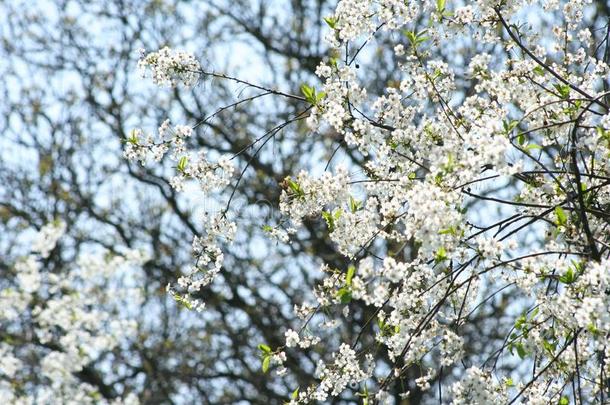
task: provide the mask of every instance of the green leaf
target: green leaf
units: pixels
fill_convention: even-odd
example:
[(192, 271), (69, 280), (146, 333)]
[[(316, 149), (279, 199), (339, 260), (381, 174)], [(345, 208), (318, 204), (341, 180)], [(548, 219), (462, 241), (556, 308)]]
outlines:
[(175, 301), (183, 307), (189, 310), (193, 309), (192, 308), (192, 305), (190, 301), (187, 298), (176, 293), (173, 293), (172, 295)]
[(386, 323), (381, 319), (378, 318), (377, 322), (380, 332), (382, 336), (392, 336), (400, 332), (400, 328), (398, 325), (394, 326), (391, 325)]
[(347, 304), (351, 302), (352, 298), (351, 290), (350, 289), (346, 287), (341, 287), (337, 292), (337, 296), (342, 304)]
[(350, 197), (349, 204), (350, 210), (353, 214), (354, 213), (360, 209), (362, 205), (362, 204), (360, 201), (356, 200), (351, 196)]
[(415, 48), (421, 43), (422, 43), (428, 40), (429, 38), (424, 36), (427, 30), (424, 30), (416, 34), (414, 31), (404, 31), (404, 33), (409, 41), (412, 47)]
[(272, 351), (270, 347), (268, 345), (264, 344), (259, 344), (258, 347), (260, 351), (264, 353), (262, 354), (270, 354)]
[(544, 75), (544, 70), (541, 66), (537, 66), (533, 69), (533, 73), (537, 74), (535, 75), (540, 75), (540, 76)]
[(315, 104), (315, 88), (311, 87), (306, 84), (302, 84), (300, 88), (300, 89), (306, 100), (312, 104)]
[(444, 176), (442, 172), (440, 172), (436, 174), (434, 178), (434, 181), (437, 186), (439, 186), (443, 183), (442, 182)]
[(326, 98), (326, 93), (324, 92), (320, 92), (318, 93), (314, 87), (311, 87), (306, 84), (302, 84), (300, 88), (301, 91), (305, 98), (309, 103), (313, 105), (317, 105), (325, 96)]
[(298, 386), (292, 393), (291, 395), (291, 399), (296, 400), (298, 398), (299, 388)]
[(517, 318), (515, 325), (515, 329), (520, 330), (524, 327), (523, 326), (527, 323), (527, 318), (525, 314), (524, 314)]
[(444, 12), (445, 8), (445, 0), (437, 0), (437, 11), (442, 14)]
[(271, 357), (268, 355), (266, 356), (264, 356), (262, 360), (262, 366), (261, 366), (263, 373), (267, 373), (267, 372), (269, 369)]
[(337, 208), (334, 213), (333, 216), (335, 221), (338, 220), (341, 216), (343, 212), (344, 211), (340, 208)]
[(596, 130), (600, 138), (601, 138), (607, 142), (608, 146), (610, 146), (610, 131), (607, 131), (605, 130), (601, 127), (596, 127)]
[(523, 133), (519, 133), (517, 137), (518, 144), (521, 146), (523, 146), (525, 143), (525, 135)]
[(569, 405), (570, 402), (568, 397), (566, 396), (562, 396), (558, 402), (558, 405)]
[(557, 83), (552, 86), (557, 90), (562, 99), (567, 99), (569, 98), (570, 88), (568, 85), (564, 84), (559, 84)]
[(323, 211), (322, 214), (322, 216), (326, 222), (328, 227), (330, 233), (331, 231), (331, 234), (334, 230), (335, 229), (334, 218), (331, 213), (327, 211)]
[(326, 23), (331, 29), (335, 29), (338, 21), (336, 18), (332, 17), (325, 17), (323, 18)]
[(456, 235), (457, 233), (457, 229), (453, 226), (450, 227), (442, 230), (441, 230), (437, 233), (440, 235), (446, 235), (444, 234), (452, 235)]
[(127, 139), (127, 142), (136, 145), (138, 145), (138, 136), (137, 138), (138, 130), (136, 129), (134, 129), (130, 131), (130, 135)]
[(554, 210), (557, 220), (557, 222), (556, 222), (558, 226), (565, 226), (567, 223), (568, 218), (564, 210), (560, 206), (556, 206)]
[(503, 127), (506, 134), (510, 133), (519, 123), (520, 122), (516, 120), (512, 120), (510, 121), (504, 120), (503, 123)]
[(314, 92), (314, 89), (306, 84), (302, 84), (300, 88), (301, 91), (304, 96), (308, 98), (313, 96)]
[(444, 247), (440, 247), (437, 251), (435, 255), (435, 263), (439, 263), (442, 262), (448, 258), (447, 255), (446, 251)]
[(552, 343), (546, 340), (543, 341), (543, 346), (546, 351), (551, 355), (555, 355), (554, 354), (557, 344), (556, 342), (552, 342)]
[(334, 213), (332, 213), (328, 211), (322, 211), (322, 217), (324, 218), (331, 233), (335, 230), (335, 222), (339, 219), (342, 214), (343, 210), (339, 208), (337, 209), (336, 209)]
[(536, 149), (542, 149), (542, 147), (540, 145), (534, 144), (533, 143), (528, 145), (524, 148), (528, 151)]
[(414, 31), (405, 31), (405, 34), (410, 43), (414, 46), (416, 43), (416, 35)]
[(177, 166), (177, 170), (182, 173), (185, 169), (188, 162), (188, 157), (186, 156), (184, 156), (180, 158), (180, 159)]
[(515, 346), (515, 347), (520, 358), (523, 359), (527, 356), (527, 352), (521, 342), (518, 342)]
[(565, 284), (570, 284), (574, 282), (576, 278), (573, 270), (570, 266), (568, 269), (565, 274), (559, 277), (559, 281)]
[(539, 311), (539, 307), (536, 307), (530, 314), (530, 319), (533, 319), (538, 315)]
[(304, 198), (305, 194), (298, 183), (294, 182), (291, 178), (287, 177), (286, 180), (288, 187), (292, 190), (294, 194), (301, 198)]
[(356, 270), (355, 266), (351, 265), (348, 268), (346, 276), (346, 284), (347, 286), (351, 286), (353, 277), (354, 277)]

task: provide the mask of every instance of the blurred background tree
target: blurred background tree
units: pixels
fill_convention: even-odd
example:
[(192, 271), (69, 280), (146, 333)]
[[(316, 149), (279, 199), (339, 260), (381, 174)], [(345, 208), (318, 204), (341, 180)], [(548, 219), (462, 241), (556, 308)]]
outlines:
[[(345, 148), (336, 133), (309, 133), (303, 121), (295, 121), (278, 132), (259, 153), (249, 148), (239, 155), (238, 170), (248, 165), (231, 204), (238, 216), (239, 233), (236, 243), (226, 251), (225, 266), (219, 279), (204, 291), (205, 313), (188, 312), (166, 294), (165, 285), (176, 280), (191, 261), (191, 240), (201, 232), (200, 219), (203, 212), (220, 209), (214, 195), (203, 198), (195, 191), (178, 196), (168, 183), (175, 169), (168, 163), (143, 168), (122, 158), (122, 146), (132, 128), (141, 127), (153, 131), (165, 119), (197, 126), (191, 148), (202, 147), (222, 153), (237, 153), (255, 139), (300, 114), (304, 104), (284, 98), (263, 97), (223, 110), (219, 109), (258, 94), (250, 87), (219, 79), (204, 79), (192, 89), (160, 90), (137, 76), (138, 49), (154, 50), (166, 46), (193, 51), (205, 70), (223, 72), (272, 88), (280, 88), (296, 94), (301, 83), (316, 84), (315, 67), (328, 56), (322, 39), (325, 32), (323, 17), (332, 13), (335, 3), (322, 0), (195, 1), (185, 0), (0, 1), (0, 65), (2, 98), (0, 124), (0, 254), (3, 258), (0, 286), (10, 286), (16, 277), (11, 265), (21, 252), (15, 245), (23, 229), (38, 229), (57, 218), (66, 222), (68, 236), (46, 261), (49, 271), (60, 274), (79, 252), (101, 246), (113, 251), (117, 244), (145, 250), (151, 255), (145, 266), (144, 302), (137, 316), (138, 337), (103, 355), (77, 376), (111, 400), (135, 392), (143, 403), (233, 403), (274, 404), (283, 402), (294, 388), (310, 384), (319, 354), (314, 350), (288, 360), (289, 377), (269, 377), (262, 373), (257, 344), (283, 345), (286, 326), (299, 327), (291, 308), (304, 302), (318, 277), (321, 262), (345, 269), (345, 260), (335, 249), (319, 221), (310, 221), (291, 243), (269, 244), (262, 228), (279, 220), (275, 212), (283, 179), (303, 168), (318, 172), (329, 163), (346, 162), (357, 168), (363, 157)], [(506, 290), (498, 294), (465, 331), (466, 350), (484, 354), (490, 342), (503, 339), (514, 318), (504, 318)], [(369, 92), (378, 94), (395, 74), (393, 57), (381, 34), (361, 58), (367, 65)], [(354, 338), (366, 324), (374, 309), (360, 305), (353, 308), (353, 324), (341, 333)], [(455, 66), (466, 66), (472, 55), (481, 50), (474, 44), (453, 44), (437, 52), (460, 54)], [(408, 404), (426, 402), (414, 382), (420, 372), (414, 368), (399, 384), (412, 388)], [(31, 332), (35, 326), (24, 317), (19, 345), (27, 348), (39, 345)], [(605, 27), (608, 13), (607, 3), (599, 2), (598, 15), (590, 19), (595, 27)], [(36, 377), (39, 361), (35, 349), (29, 358), (31, 384), (45, 384)], [(9, 338), (0, 324), (0, 341)], [(375, 344), (365, 334), (363, 345)], [(375, 246), (381, 252), (397, 247)], [(607, 31), (596, 30), (600, 40)]]

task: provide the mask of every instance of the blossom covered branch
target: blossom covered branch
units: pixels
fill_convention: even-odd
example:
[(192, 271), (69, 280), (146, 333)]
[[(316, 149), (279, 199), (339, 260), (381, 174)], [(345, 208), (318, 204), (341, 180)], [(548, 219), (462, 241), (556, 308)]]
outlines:
[[(605, 101), (609, 69), (585, 26), (586, 4), (581, 1), (475, 1), (467, 3), (340, 0), (333, 15), (326, 18), (330, 56), (316, 70), (322, 89), (301, 85), (302, 97), (252, 84), (254, 88), (276, 96), (293, 98), (308, 105), (307, 126), (318, 136), (336, 132), (347, 156), (358, 156), (342, 165), (328, 163), (324, 174), (291, 173), (280, 183), (283, 191), (278, 204), (288, 226), (285, 234), (270, 228), (271, 233), (288, 243), (309, 220), (323, 222), (345, 266), (337, 269), (322, 263), (319, 283), (311, 288), (312, 300), (294, 310), (303, 323), (299, 329), (286, 325), (286, 344), (275, 347), (260, 344), (263, 371), (273, 368), (283, 376), (287, 351), (316, 349), (319, 356), (312, 384), (294, 390), (290, 403), (325, 401), (332, 397), (361, 398), (367, 403), (388, 403), (414, 394), (403, 387), (410, 369), (420, 370), (413, 388), (454, 404), (526, 403), (537, 404), (595, 401), (602, 404), (608, 397), (610, 317), (610, 164), (610, 113)], [(201, 151), (199, 160), (191, 162), (183, 141), (192, 135), (192, 128), (177, 126), (170, 132), (165, 122), (159, 130), (161, 141), (141, 141), (138, 132), (128, 141), (125, 156), (136, 161), (160, 160), (170, 148), (179, 174), (171, 183), (180, 192), (186, 181), (197, 180), (205, 192), (215, 189), (230, 196), (234, 179), (230, 155), (211, 162)], [(184, 294), (170, 287), (177, 300), (202, 308), (197, 297), (222, 269), (221, 240), (233, 240), (239, 226), (226, 218), (226, 211), (207, 220), (206, 236), (197, 236), (193, 244), (197, 265), (177, 283)], [(190, 54), (165, 49), (142, 57), (142, 66), (152, 68), (155, 83), (194, 85), (205, 73)], [(490, 305), (501, 305), (512, 326), (501, 330), (496, 347), (468, 351), (461, 332)], [(358, 63), (380, 35), (380, 47), (390, 44), (396, 80), (388, 81), (380, 95), (371, 91)], [(532, 8), (557, 19), (549, 36), (539, 35), (521, 25)], [(357, 335), (347, 340), (335, 327), (362, 307), (374, 316), (364, 320)], [(435, 52), (450, 41), (472, 45), (477, 51), (462, 67), (451, 64), (457, 52)], [(494, 295), (510, 290), (501, 303), (494, 303)], [(370, 334), (372, 344), (362, 345), (362, 335)], [(274, 132), (254, 151), (258, 153)], [(416, 29), (423, 20), (427, 29)], [(500, 357), (508, 364), (499, 368)]]

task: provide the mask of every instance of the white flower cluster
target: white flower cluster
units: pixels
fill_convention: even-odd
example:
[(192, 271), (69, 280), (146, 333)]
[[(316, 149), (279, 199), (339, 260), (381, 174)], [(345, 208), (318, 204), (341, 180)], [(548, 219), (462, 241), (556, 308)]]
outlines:
[(371, 376), (372, 372), (372, 357), (368, 355), (364, 362), (369, 364), (363, 371), (356, 356), (356, 352), (347, 344), (342, 344), (337, 352), (333, 354), (333, 361), (329, 364), (320, 361), (317, 366), (315, 375), (322, 380), (318, 387), (310, 387), (304, 392), (299, 395), (299, 401), (304, 402), (313, 400), (320, 401), (326, 401), (329, 395), (335, 396), (342, 392), (349, 384), (358, 384)]
[(456, 405), (463, 404), (481, 405), (506, 403), (507, 399), (506, 393), (499, 384), (494, 383), (490, 374), (483, 371), (476, 367), (472, 367), (467, 370), (463, 379), (455, 384), (451, 387), (453, 396), (452, 404)]
[(311, 337), (307, 336), (301, 337), (298, 332), (290, 329), (285, 332), (286, 343), (286, 347), (290, 348), (295, 347), (299, 347), (305, 349), (320, 342), (320, 338), (316, 336), (317, 337)]
[[(361, 36), (367, 36), (373, 34), (379, 24), (383, 23), (389, 29), (398, 29), (410, 22), (417, 16), (419, 9), (418, 2), (405, 2), (401, 0), (384, 0), (380, 1), (362, 0), (341, 0), (337, 4), (333, 18), (336, 22), (333, 29), (336, 31), (336, 35), (341, 42), (351, 41)], [(331, 45), (336, 46), (340, 43), (335, 36), (329, 36), (327, 39)], [(371, 16), (378, 16), (378, 21), (375, 21)]]
[[(128, 337), (132, 338), (136, 332), (135, 322), (127, 318), (116, 316), (118, 307), (139, 306), (141, 291), (134, 282), (138, 280), (137, 269), (146, 258), (139, 251), (127, 252), (124, 256), (90, 255), (81, 255), (73, 266), (65, 274), (51, 273), (42, 268), (40, 259), (45, 258), (62, 236), (66, 226), (61, 223), (53, 223), (42, 228), (33, 242), (33, 254), (21, 260), (15, 266), (17, 285), (0, 290), (0, 325), (19, 339), (26, 339), (32, 348), (26, 351), (15, 351), (13, 346), (0, 343), (0, 398), (9, 403), (106, 403), (95, 387), (78, 379), (77, 374), (96, 360), (103, 353), (115, 348)], [(31, 390), (24, 391), (19, 388), (22, 380), (30, 372), (37, 372), (43, 384)], [(111, 403), (137, 404), (137, 397), (130, 395)], [(127, 270), (130, 275), (130, 282), (117, 281)], [(31, 335), (28, 319), (35, 325), (35, 336)], [(30, 368), (32, 358), (38, 359), (34, 370)]]
[(322, 118), (337, 131), (342, 132), (344, 122), (349, 119), (349, 109), (344, 101), (348, 96), (354, 103), (365, 99), (367, 93), (365, 88), (360, 87), (356, 79), (356, 71), (352, 67), (346, 66), (334, 70), (323, 63), (317, 70), (320, 77), (326, 78), (322, 91), (326, 95), (313, 109), (308, 118), (308, 125), (315, 130), (318, 126), (320, 117)]
[(172, 128), (169, 120), (165, 120), (158, 129), (158, 135), (157, 139), (151, 134), (146, 134), (140, 129), (136, 129), (132, 130), (129, 137), (126, 141), (126, 146), (124, 152), (124, 156), (129, 160), (137, 161), (144, 165), (151, 161), (157, 162), (161, 161), (167, 152), (171, 150), (171, 156), (173, 160), (178, 160), (180, 156), (186, 152), (185, 145), (185, 139), (192, 135), (192, 128), (182, 125), (178, 125)]
[(140, 51), (141, 55), (138, 66), (144, 78), (149, 70), (154, 83), (160, 86), (176, 87), (180, 83), (186, 86), (193, 86), (197, 81), (199, 77), (201, 68), (199, 63), (193, 55), (184, 51), (173, 50), (168, 47), (165, 47), (155, 52), (151, 52), (147, 54), (144, 50)]
[(55, 246), (58, 241), (64, 233), (66, 229), (66, 225), (62, 222), (48, 224), (42, 227), (32, 245), (32, 251), (40, 254), (40, 257), (47, 258)]
[(294, 180), (290, 178), (286, 179), (283, 186), (284, 189), (280, 199), (280, 210), (288, 215), (296, 223), (300, 223), (302, 219), (308, 217), (319, 214), (326, 206), (333, 205), (338, 201), (345, 198), (348, 188), (349, 174), (346, 167), (339, 166), (336, 170), (335, 175), (325, 172), (320, 178), (314, 179), (306, 172), (299, 173)]
[(178, 191), (183, 191), (187, 180), (192, 179), (196, 181), (204, 192), (220, 189), (228, 185), (234, 174), (234, 168), (228, 156), (220, 156), (216, 162), (210, 162), (205, 151), (200, 151), (196, 158), (191, 160), (186, 148), (186, 139), (192, 136), (193, 130), (190, 126), (178, 125), (172, 127), (169, 120), (165, 120), (158, 129), (158, 135), (156, 139), (150, 134), (144, 136), (143, 130), (137, 129), (133, 130), (127, 140), (124, 155), (127, 159), (140, 162), (143, 166), (150, 161), (160, 162), (167, 153), (171, 152), (170, 157), (176, 164), (177, 174), (170, 179), (171, 186)]
[(221, 189), (227, 186), (233, 178), (234, 171), (234, 167), (228, 156), (221, 156), (217, 162), (210, 162), (204, 152), (200, 152), (197, 158), (190, 162), (188, 162), (179, 170), (179, 174), (170, 180), (172, 187), (178, 191), (183, 191), (186, 180), (192, 179), (196, 181), (203, 192), (207, 193), (214, 190)]
[(189, 272), (178, 279), (177, 283), (183, 293), (178, 292), (168, 283), (166, 290), (172, 294), (175, 300), (190, 309), (195, 309), (199, 311), (204, 310), (204, 302), (198, 299), (192, 297), (192, 295), (211, 283), (220, 271), (224, 260), (224, 255), (219, 245), (223, 241), (231, 243), (234, 240), (237, 228), (235, 223), (230, 221), (222, 214), (210, 215), (206, 213), (203, 219), (206, 232), (206, 236), (195, 236), (192, 245), (193, 253), (197, 262), (190, 268)]
[(331, 239), (336, 243), (338, 251), (344, 255), (352, 258), (360, 251), (361, 247), (365, 245), (376, 236), (379, 231), (379, 215), (377, 211), (378, 206), (376, 200), (372, 199), (367, 201), (365, 206), (361, 209), (354, 212), (337, 208), (330, 214), (334, 219), (333, 224), (333, 228), (330, 234)]

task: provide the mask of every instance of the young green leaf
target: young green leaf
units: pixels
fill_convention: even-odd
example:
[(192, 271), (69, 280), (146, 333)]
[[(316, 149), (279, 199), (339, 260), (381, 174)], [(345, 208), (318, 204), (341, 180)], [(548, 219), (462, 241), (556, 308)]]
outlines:
[(299, 388), (298, 386), (292, 393), (291, 395), (291, 399), (296, 400), (298, 398)]
[(260, 349), (263, 354), (270, 354), (272, 352), (270, 347), (268, 345), (264, 344), (260, 344), (258, 345), (259, 351)]
[(320, 101), (326, 97), (326, 93), (324, 92), (319, 92), (315, 94), (315, 103), (316, 105), (319, 104)]
[(130, 135), (127, 139), (127, 142), (132, 144), (134, 145), (138, 145), (138, 132), (140, 132), (136, 129), (134, 129), (130, 131)]
[(572, 268), (570, 266), (566, 272), (566, 273), (559, 277), (559, 281), (564, 284), (572, 284), (576, 279), (576, 277), (574, 272)]
[(533, 73), (537, 74), (535, 75), (540, 75), (540, 76), (544, 75), (544, 70), (541, 66), (537, 66), (533, 69)]
[(351, 196), (350, 197), (349, 204), (351, 213), (354, 213), (360, 209), (362, 205), (362, 204), (360, 201), (356, 200)]
[(447, 253), (444, 247), (440, 247), (437, 251), (435, 257), (435, 263), (437, 264), (447, 260)]
[(286, 180), (288, 186), (293, 192), (296, 196), (300, 198), (304, 198), (305, 194), (303, 190), (301, 189), (300, 185), (288, 177)]
[(335, 29), (338, 21), (336, 18), (332, 17), (325, 17), (323, 18), (326, 23), (331, 29)]
[(559, 226), (565, 226), (567, 223), (568, 218), (564, 210), (559, 206), (556, 206), (554, 210), (557, 219), (556, 224)]
[(541, 149), (543, 148), (539, 145), (532, 143), (533, 144), (529, 144), (524, 148), (528, 151), (534, 150), (537, 149)]
[(527, 352), (524, 347), (522, 343), (518, 342), (519, 343), (515, 344), (515, 347), (517, 351), (518, 356), (522, 359), (523, 359), (527, 356)]
[(271, 357), (268, 355), (267, 355), (263, 357), (262, 362), (262, 366), (261, 366), (263, 373), (267, 373), (268, 369), (269, 369)]
[(322, 211), (322, 216), (326, 222), (327, 225), (330, 233), (332, 233), (333, 232), (335, 228), (334, 219), (333, 215), (330, 212), (326, 211)]
[(567, 99), (569, 98), (570, 88), (568, 85), (564, 84), (559, 84), (557, 83), (552, 86), (557, 90), (562, 99)]
[(177, 166), (177, 170), (182, 173), (183, 173), (185, 169), (188, 162), (188, 157), (186, 156), (184, 156), (180, 158), (180, 159)]
[(445, 4), (446, 4), (445, 0), (437, 0), (437, 12), (438, 12), (442, 14), (444, 12), (445, 8)]
[(347, 286), (351, 286), (353, 277), (354, 277), (356, 270), (355, 266), (351, 265), (348, 268), (346, 276), (346, 284)]
[(351, 302), (352, 298), (352, 294), (350, 289), (346, 287), (343, 287), (337, 291), (337, 297), (340, 300), (341, 304), (347, 304)]
[(300, 89), (306, 100), (312, 104), (315, 104), (315, 88), (311, 87), (306, 84), (302, 84), (300, 88)]
[(438, 232), (439, 235), (457, 235), (457, 229), (454, 227), (452, 226), (446, 229), (443, 229)]

